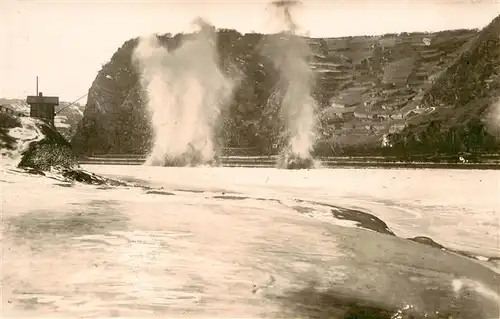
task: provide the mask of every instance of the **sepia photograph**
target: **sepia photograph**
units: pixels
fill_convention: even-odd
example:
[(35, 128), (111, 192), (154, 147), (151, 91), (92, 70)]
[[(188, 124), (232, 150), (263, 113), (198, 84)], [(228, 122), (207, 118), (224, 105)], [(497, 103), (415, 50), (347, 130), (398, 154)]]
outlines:
[(0, 318), (173, 318), (368, 319), (500, 319), (500, 0), (0, 0)]

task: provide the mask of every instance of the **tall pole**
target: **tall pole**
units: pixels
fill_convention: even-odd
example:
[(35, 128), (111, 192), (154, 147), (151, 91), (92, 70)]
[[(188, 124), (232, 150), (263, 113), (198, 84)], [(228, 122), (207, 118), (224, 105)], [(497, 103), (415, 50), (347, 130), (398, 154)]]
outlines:
[(38, 94), (39, 89), (38, 84), (38, 76), (36, 76), (36, 96), (38, 96), (39, 92)]

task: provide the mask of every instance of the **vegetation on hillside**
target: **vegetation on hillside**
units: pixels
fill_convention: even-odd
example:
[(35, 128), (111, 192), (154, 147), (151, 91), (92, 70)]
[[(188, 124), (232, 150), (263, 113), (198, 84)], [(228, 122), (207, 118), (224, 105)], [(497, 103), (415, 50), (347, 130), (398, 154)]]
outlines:
[[(489, 113), (500, 97), (500, 15), (483, 29), (470, 45), (450, 67), (446, 69), (422, 98), (423, 107), (434, 107), (436, 111), (428, 115), (417, 117), (400, 133), (389, 136), (392, 152), (400, 154), (407, 153), (459, 154), (464, 153), (491, 153), (500, 151), (500, 123), (488, 123)], [(488, 128), (488, 124), (493, 124), (493, 129)]]
[(19, 127), (22, 125), (17, 118), (11, 115), (4, 113), (0, 113), (0, 149), (4, 149), (11, 150), (15, 147), (16, 140), (8, 134), (11, 128)]
[[(455, 72), (447, 68), (458, 58), (462, 59), (484, 36), (482, 32), (478, 38), (478, 30), (456, 30), (434, 33), (407, 33), (370, 37), (355, 37), (314, 39), (307, 38), (314, 57), (308, 62), (317, 73), (313, 94), (319, 106), (319, 139), (314, 153), (320, 155), (336, 155), (373, 152), (423, 152), (428, 147), (439, 146), (443, 137), (425, 137), (426, 132), (434, 132), (435, 128), (428, 129), (414, 121), (428, 113), (442, 132), (454, 137), (449, 151), (467, 149), (475, 139), (483, 139), (487, 145), (492, 144), (491, 137), (468, 137), (466, 142), (462, 136), (470, 129), (477, 130), (477, 123), (466, 124), (474, 112), (483, 113), (477, 105), (483, 103), (487, 109), (488, 100), (481, 101), (479, 92), (467, 97), (462, 93), (459, 103), (471, 101), (470, 112), (453, 112), (462, 116), (464, 128), (450, 128), (445, 112), (432, 111), (439, 95), (437, 87), (453, 72), (464, 73), (465, 69), (457, 68)], [(276, 105), (280, 105), (280, 96), (273, 91), (280, 76), (268, 57), (261, 50), (265, 42), (278, 35), (241, 34), (233, 30), (218, 30), (219, 65), (227, 76), (241, 75), (232, 103), (223, 112), (217, 138), (222, 147), (254, 147), (262, 154), (273, 153), (281, 146), (283, 130)], [(99, 72), (90, 89), (84, 116), (72, 141), (75, 150), (80, 153), (144, 153), (149, 150), (152, 134), (149, 117), (139, 83), (139, 76), (130, 59), (138, 39), (133, 39), (126, 42)], [(189, 34), (165, 35), (158, 36), (164, 46), (174, 50)], [(380, 148), (383, 137), (388, 135), (394, 145), (393, 151)], [(413, 123), (402, 135), (395, 134), (406, 122)], [(443, 86), (449, 89), (462, 82), (452, 82)], [(477, 83), (490, 75), (477, 76)], [(479, 62), (484, 68), (491, 62)], [(442, 98), (443, 103), (451, 99)]]
[(489, 134), (485, 124), (478, 118), (472, 118), (464, 124), (445, 127), (446, 124), (438, 120), (432, 120), (424, 126), (419, 127), (415, 125), (411, 124), (402, 133), (396, 134), (390, 138), (391, 147), (385, 150), (384, 154), (400, 156), (404, 158), (417, 154), (428, 155), (429, 158), (441, 155), (456, 155), (467, 154), (467, 157), (473, 158), (482, 153), (495, 153), (500, 150), (498, 138)]

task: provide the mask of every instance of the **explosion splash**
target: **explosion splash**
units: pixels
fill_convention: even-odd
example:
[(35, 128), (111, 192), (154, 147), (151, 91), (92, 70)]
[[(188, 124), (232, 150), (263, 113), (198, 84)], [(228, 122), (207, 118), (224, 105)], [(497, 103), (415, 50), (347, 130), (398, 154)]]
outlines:
[(199, 31), (192, 35), (177, 48), (171, 52), (159, 42), (159, 38), (155, 35), (140, 39), (139, 43), (134, 52), (134, 61), (141, 75), (140, 83), (147, 101), (147, 107), (151, 114), (152, 124), (154, 135), (153, 147), (145, 165), (166, 166), (193, 166), (203, 164), (212, 164), (216, 156), (215, 129), (222, 109), (230, 99), (233, 89), (233, 83), (219, 70), (216, 43), (216, 29), (201, 19), (196, 19), (195, 24), (199, 27)]
[(316, 103), (311, 94), (311, 90), (314, 83), (314, 74), (308, 63), (312, 53), (306, 40), (297, 35), (297, 25), (294, 21), (290, 12), (292, 7), (301, 3), (297, 1), (286, 1), (282, 0), (271, 3), (277, 10), (280, 17), (284, 20), (285, 30), (278, 35), (274, 35), (263, 48), (262, 54), (270, 58), (280, 73), (280, 79), (277, 86), (281, 100), (280, 111), (286, 127), (286, 145), (281, 151), (278, 162), (278, 167), (295, 169), (300, 168), (309, 168), (315, 165), (311, 154), (316, 138)]

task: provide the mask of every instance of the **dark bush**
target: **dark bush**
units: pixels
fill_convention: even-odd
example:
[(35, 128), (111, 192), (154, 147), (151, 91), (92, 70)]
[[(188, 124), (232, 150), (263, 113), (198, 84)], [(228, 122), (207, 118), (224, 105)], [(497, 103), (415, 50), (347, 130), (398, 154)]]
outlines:
[(40, 141), (31, 143), (27, 150), (23, 154), (22, 158), (18, 166), (25, 168), (31, 168), (37, 170), (48, 170), (53, 167), (73, 168), (78, 167), (78, 158), (73, 152), (69, 143), (51, 126), (44, 123), (40, 123), (39, 127), (45, 137)]
[(32, 168), (38, 170), (48, 170), (53, 167), (59, 167), (70, 168), (77, 167), (78, 165), (77, 157), (75, 156), (70, 148), (64, 145), (60, 145), (55, 143), (40, 142), (32, 143), (28, 149), (24, 154), (18, 166), (23, 167)]

